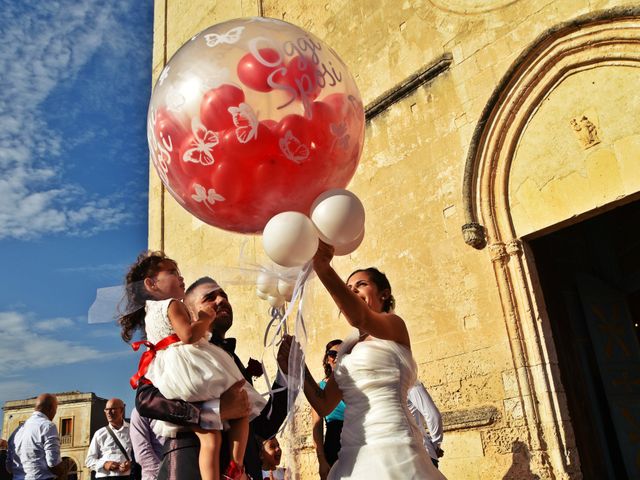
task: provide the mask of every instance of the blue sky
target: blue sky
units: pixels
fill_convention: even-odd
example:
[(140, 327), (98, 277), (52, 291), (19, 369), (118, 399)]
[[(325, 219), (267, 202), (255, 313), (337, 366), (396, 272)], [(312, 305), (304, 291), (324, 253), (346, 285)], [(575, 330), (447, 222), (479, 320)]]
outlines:
[(138, 356), (121, 340), (115, 323), (88, 324), (87, 312), (99, 287), (121, 284), (127, 266), (146, 245), (148, 160), (145, 125), (151, 82), (153, 0), (0, 0), (0, 197), (0, 261), (4, 276), (0, 290), (0, 403), (45, 392), (91, 391), (102, 397), (120, 396), (133, 407), (133, 392), (126, 381), (136, 368)]

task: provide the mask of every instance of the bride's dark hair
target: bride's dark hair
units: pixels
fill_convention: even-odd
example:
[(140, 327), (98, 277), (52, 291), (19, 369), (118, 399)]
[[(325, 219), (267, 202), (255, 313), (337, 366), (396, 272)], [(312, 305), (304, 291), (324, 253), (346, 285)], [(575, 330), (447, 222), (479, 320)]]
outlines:
[(357, 273), (363, 272), (367, 274), (371, 282), (375, 284), (380, 291), (387, 289), (389, 290), (389, 296), (385, 298), (382, 308), (382, 311), (387, 313), (391, 311), (395, 308), (395, 299), (391, 292), (392, 292), (390, 282), (385, 274), (374, 267), (368, 267), (370, 268), (356, 270), (349, 275), (348, 279)]

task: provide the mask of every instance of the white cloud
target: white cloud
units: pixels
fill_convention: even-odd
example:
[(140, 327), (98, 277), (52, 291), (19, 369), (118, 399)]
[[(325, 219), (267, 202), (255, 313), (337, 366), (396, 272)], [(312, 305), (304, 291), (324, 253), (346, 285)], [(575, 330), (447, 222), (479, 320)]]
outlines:
[(116, 273), (124, 275), (128, 267), (127, 264), (114, 263), (110, 264), (84, 265), (81, 266), (60, 268), (56, 270), (59, 272), (68, 273), (84, 274), (91, 273), (103, 273), (105, 272), (110, 275)]
[[(39, 331), (51, 331), (56, 322), (65, 324), (68, 319), (54, 319), (43, 321), (31, 322), (31, 315), (10, 311), (2, 311), (0, 315), (0, 365), (10, 365), (13, 372), (29, 368), (39, 368), (76, 363), (97, 358), (104, 357), (104, 354), (90, 347), (66, 340), (59, 340), (49, 335), (39, 333)], [(0, 377), (5, 375), (0, 369)]]
[(45, 102), (56, 88), (73, 80), (99, 48), (108, 48), (114, 59), (124, 56), (132, 34), (119, 20), (136, 0), (127, 1), (71, 0), (48, 2), (25, 0), (18, 2), (3, 2), (0, 37), (0, 151), (0, 238), (34, 238), (48, 233), (91, 234), (116, 227), (131, 218), (124, 203), (117, 199), (95, 198), (76, 185), (70, 184), (64, 177), (64, 154), (66, 148), (90, 139), (96, 134), (86, 125), (79, 125), (76, 138), (66, 138), (45, 120)]
[(34, 325), (34, 329), (38, 331), (49, 332), (57, 332), (65, 328), (71, 327), (74, 325), (74, 321), (68, 318), (61, 317), (35, 322)]
[(34, 396), (38, 393), (39, 385), (30, 381), (22, 380), (9, 380), (5, 381), (0, 381), (0, 390), (2, 393), (3, 399), (10, 400), (17, 400)]

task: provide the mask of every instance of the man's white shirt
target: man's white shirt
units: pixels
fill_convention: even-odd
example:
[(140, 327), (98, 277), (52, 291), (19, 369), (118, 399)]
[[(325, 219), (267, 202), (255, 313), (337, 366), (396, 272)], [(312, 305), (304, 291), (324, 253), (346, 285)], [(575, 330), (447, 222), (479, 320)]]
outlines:
[(7, 468), (13, 475), (13, 480), (40, 480), (56, 478), (56, 475), (48, 468), (57, 466), (61, 461), (59, 436), (55, 425), (44, 413), (36, 411), (30, 416), (28, 420), (13, 433), (10, 438), (6, 464)]
[[(441, 414), (424, 386), (421, 382), (417, 382), (408, 392), (408, 405), (410, 412), (414, 417), (423, 437), (423, 445), (433, 460), (438, 460), (436, 448), (439, 448), (443, 439), (443, 426)], [(428, 432), (424, 429), (424, 421), (427, 424)]]
[[(108, 471), (104, 469), (104, 464), (108, 461), (112, 461), (121, 463), (126, 461), (127, 459), (109, 433), (105, 426), (95, 432), (91, 442), (85, 464), (89, 469), (96, 471), (96, 478), (115, 476), (121, 476), (130, 474), (130, 471), (122, 472), (118, 470), (114, 471)], [(128, 454), (130, 460), (132, 456), (132, 447), (130, 439), (130, 431), (128, 422), (123, 422), (123, 424), (118, 430), (112, 426), (110, 427)]]

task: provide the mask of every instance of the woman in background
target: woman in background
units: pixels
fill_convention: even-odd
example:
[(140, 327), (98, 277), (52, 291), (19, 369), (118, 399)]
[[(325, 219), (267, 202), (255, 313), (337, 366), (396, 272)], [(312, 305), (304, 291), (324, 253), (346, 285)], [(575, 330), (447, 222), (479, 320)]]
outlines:
[[(345, 404), (341, 400), (337, 407), (328, 415), (324, 419), (326, 423), (326, 431), (323, 425), (323, 417), (319, 416), (316, 411), (312, 409), (313, 429), (313, 439), (318, 460), (320, 480), (325, 480), (332, 465), (336, 462), (340, 448), (340, 437), (343, 425)], [(323, 365), (325, 376), (323, 380), (319, 382), (320, 388), (324, 389), (329, 378), (332, 374), (336, 364), (336, 360), (342, 340), (336, 339), (327, 343), (323, 360)]]

